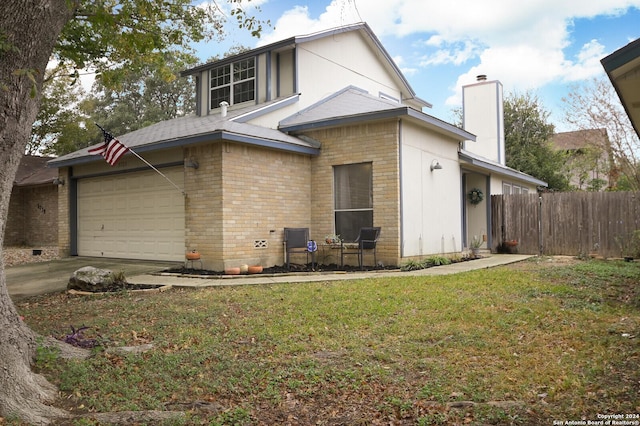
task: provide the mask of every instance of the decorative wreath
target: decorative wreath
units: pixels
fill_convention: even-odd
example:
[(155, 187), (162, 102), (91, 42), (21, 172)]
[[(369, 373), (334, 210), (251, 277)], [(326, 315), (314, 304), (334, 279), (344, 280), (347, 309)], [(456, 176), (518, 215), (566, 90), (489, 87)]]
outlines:
[(477, 188), (473, 188), (468, 194), (467, 196), (470, 203), (476, 205), (483, 201), (484, 197), (484, 196), (483, 192), (479, 189)]

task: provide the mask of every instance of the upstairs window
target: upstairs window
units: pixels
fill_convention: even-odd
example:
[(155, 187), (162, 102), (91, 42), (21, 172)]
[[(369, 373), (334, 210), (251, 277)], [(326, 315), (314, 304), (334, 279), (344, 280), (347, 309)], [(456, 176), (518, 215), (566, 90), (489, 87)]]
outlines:
[(210, 71), (210, 88), (211, 94), (210, 109), (218, 108), (220, 103), (224, 101), (231, 105), (253, 100), (255, 99), (255, 57), (225, 65), (215, 68)]

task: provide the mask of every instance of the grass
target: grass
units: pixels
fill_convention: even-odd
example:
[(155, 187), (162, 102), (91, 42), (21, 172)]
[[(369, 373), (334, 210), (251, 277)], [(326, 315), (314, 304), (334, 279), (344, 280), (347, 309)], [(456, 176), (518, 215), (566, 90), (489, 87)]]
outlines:
[[(386, 277), (338, 282), (198, 289), (175, 289), (167, 293), (139, 295), (127, 292), (88, 298), (60, 294), (23, 301), (17, 307), (30, 327), (44, 335), (64, 336), (72, 326), (88, 325), (85, 335), (104, 342), (87, 361), (52, 360), (56, 352), (40, 351), (36, 367), (61, 389), (60, 406), (77, 413), (134, 410), (187, 410), (187, 419), (178, 424), (242, 425), (257, 424), (552, 424), (553, 420), (596, 419), (597, 413), (637, 413), (640, 388), (640, 300), (637, 284), (640, 280), (640, 264), (610, 261), (577, 261), (561, 265), (547, 258), (509, 266), (443, 277)], [(140, 355), (122, 355), (103, 348), (153, 343), (153, 349)], [(84, 418), (73, 424), (95, 424)]]

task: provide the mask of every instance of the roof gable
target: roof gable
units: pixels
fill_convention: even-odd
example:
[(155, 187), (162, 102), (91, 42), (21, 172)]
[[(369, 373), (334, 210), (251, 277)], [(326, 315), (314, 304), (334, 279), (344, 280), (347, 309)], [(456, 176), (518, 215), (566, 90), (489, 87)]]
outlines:
[(366, 42), (375, 52), (381, 64), (393, 78), (402, 89), (404, 96), (404, 101), (410, 100), (422, 107), (430, 107), (433, 105), (418, 97), (409, 83), (379, 40), (368, 25), (362, 22), (329, 29), (306, 35), (295, 36), (231, 56), (222, 59), (218, 61), (207, 63), (181, 72), (181, 76), (185, 76), (194, 75), (208, 69), (214, 68), (258, 55), (267, 52), (280, 50), (306, 44), (318, 40), (337, 36), (335, 35), (351, 32), (359, 32)]
[(404, 117), (432, 130), (446, 135), (459, 141), (466, 140), (476, 140), (474, 135), (453, 125), (396, 102), (374, 96), (357, 87), (349, 86), (294, 114), (280, 121), (279, 129), (286, 132), (298, 132), (315, 128), (340, 126), (352, 123), (391, 118)]

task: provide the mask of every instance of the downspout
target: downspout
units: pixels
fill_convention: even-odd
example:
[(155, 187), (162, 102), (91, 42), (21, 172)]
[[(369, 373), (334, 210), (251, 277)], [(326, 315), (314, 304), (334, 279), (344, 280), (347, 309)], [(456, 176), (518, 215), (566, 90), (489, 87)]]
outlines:
[(465, 195), (467, 191), (466, 178), (466, 173), (461, 168), (461, 188), (462, 188), (460, 196), (461, 196), (461, 206), (462, 212), (461, 216), (462, 224), (462, 247), (468, 247), (468, 239), (467, 235), (468, 233), (467, 216), (468, 214)]
[(399, 226), (400, 233), (399, 237), (400, 247), (400, 259), (404, 258), (404, 228), (403, 224), (404, 220), (403, 209), (404, 204), (403, 199), (403, 175), (402, 152), (402, 120), (398, 118), (398, 158), (399, 194), (399, 217), (400, 221)]
[(487, 232), (487, 247), (489, 250), (492, 246), (492, 230), (491, 226), (492, 222), (492, 217), (491, 213), (492, 209), (491, 200), (491, 180), (489, 174), (486, 178), (486, 195), (485, 199), (487, 200), (486, 207), (486, 212), (487, 222), (486, 226)]

